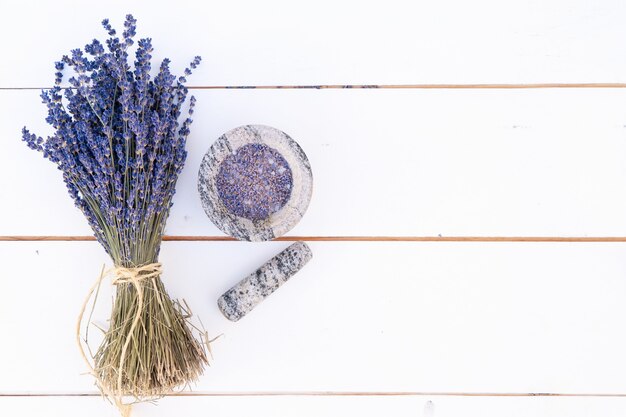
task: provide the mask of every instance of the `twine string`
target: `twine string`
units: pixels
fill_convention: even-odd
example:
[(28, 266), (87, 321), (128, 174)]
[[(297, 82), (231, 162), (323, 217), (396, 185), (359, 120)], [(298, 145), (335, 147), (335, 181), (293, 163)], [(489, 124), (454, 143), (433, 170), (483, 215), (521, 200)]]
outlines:
[[(144, 301), (144, 295), (141, 281), (147, 279), (154, 279), (162, 274), (162, 267), (161, 263), (152, 263), (146, 265), (130, 268), (117, 266), (107, 270), (103, 267), (99, 277), (89, 291), (84, 301), (79, 314), (76, 327), (76, 340), (82, 357), (90, 370), (89, 374), (93, 375), (101, 392), (113, 402), (120, 412), (123, 417), (130, 417), (132, 404), (123, 402), (123, 392), (122, 388), (123, 368), (125, 361), (128, 348), (132, 340), (132, 335), (142, 316)], [(81, 326), (86, 308), (95, 291), (106, 277), (112, 275), (112, 285), (132, 284), (135, 288), (137, 292), (137, 310), (122, 349), (118, 369), (117, 392), (112, 392), (104, 383), (98, 375), (94, 367), (88, 357), (82, 345), (81, 338)]]

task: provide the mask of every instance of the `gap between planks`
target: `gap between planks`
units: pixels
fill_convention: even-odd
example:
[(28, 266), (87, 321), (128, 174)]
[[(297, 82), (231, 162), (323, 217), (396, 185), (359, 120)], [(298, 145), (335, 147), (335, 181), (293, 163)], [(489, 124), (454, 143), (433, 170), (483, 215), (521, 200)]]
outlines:
[[(583, 237), (577, 236), (567, 237), (545, 236), (423, 236), (282, 236), (273, 240), (278, 241), (316, 241), (339, 242), (560, 242), (605, 243), (626, 242), (626, 237)], [(92, 236), (80, 236), (46, 235), (40, 236), (28, 235), (0, 236), (0, 242), (61, 241), (85, 241), (89, 242), (97, 240)], [(190, 236), (164, 235), (162, 241), (237, 241), (237, 239), (227, 236)]]
[[(460, 392), (415, 392), (411, 391), (393, 392), (371, 392), (349, 391), (339, 392), (327, 391), (288, 391), (286, 392), (182, 392), (167, 394), (163, 395), (166, 397), (279, 397), (300, 396), (323, 397), (362, 397), (366, 396), (377, 397), (383, 397), (428, 396), (476, 397), (596, 397), (600, 398), (607, 397), (626, 398), (626, 394), (620, 393), (490, 393), (472, 392), (468, 393)], [(101, 393), (95, 392), (53, 393), (17, 393), (0, 393), (0, 398), (7, 397), (102, 397)]]
[[(319, 90), (324, 89), (563, 89), (586, 88), (626, 88), (626, 83), (514, 83), (473, 83), (469, 84), (327, 84), (305, 85), (207, 85), (188, 86), (192, 90), (227, 89), (315, 89)], [(36, 90), (49, 89), (52, 87), (0, 87), (0, 91), (21, 90)], [(62, 87), (65, 89), (69, 87)]]

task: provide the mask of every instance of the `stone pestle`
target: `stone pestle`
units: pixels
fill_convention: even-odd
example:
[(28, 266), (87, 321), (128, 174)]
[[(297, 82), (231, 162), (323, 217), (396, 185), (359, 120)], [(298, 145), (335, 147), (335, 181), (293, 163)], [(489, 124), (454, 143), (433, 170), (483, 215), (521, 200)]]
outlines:
[(237, 321), (243, 317), (284, 283), (304, 266), (312, 257), (312, 251), (305, 242), (296, 242), (291, 245), (268, 261), (258, 269), (223, 294), (218, 300), (218, 307), (228, 320)]

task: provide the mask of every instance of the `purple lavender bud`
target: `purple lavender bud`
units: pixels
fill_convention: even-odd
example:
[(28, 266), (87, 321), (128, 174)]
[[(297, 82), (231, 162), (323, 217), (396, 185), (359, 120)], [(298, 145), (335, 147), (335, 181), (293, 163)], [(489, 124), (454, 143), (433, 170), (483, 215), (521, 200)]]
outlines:
[(103, 27), (105, 28), (110, 36), (115, 36), (116, 32), (115, 29), (112, 28), (110, 24), (109, 19), (104, 19), (102, 22)]
[[(74, 49), (55, 64), (55, 87), (41, 92), (41, 99), (47, 110), (46, 120), (54, 129), (54, 134), (44, 139), (23, 128), (22, 139), (29, 148), (42, 152), (44, 157), (54, 163), (62, 173), (68, 191), (76, 206), (83, 212), (97, 239), (109, 254), (114, 255), (107, 239), (112, 229), (125, 238), (116, 243), (115, 260), (124, 264), (132, 263), (139, 230), (149, 225), (153, 233), (162, 233), (166, 216), (155, 217), (168, 211), (172, 204), (176, 181), (186, 159), (185, 143), (192, 121), (190, 117), (179, 123), (178, 119), (188, 92), (184, 84), (200, 62), (201, 58), (196, 56), (180, 78), (170, 73), (169, 59), (164, 59), (155, 78), (151, 80), (152, 41), (148, 37), (138, 41), (134, 65), (129, 64), (128, 49), (136, 32), (136, 20), (129, 14), (125, 21), (122, 39), (115, 37), (116, 33), (107, 19), (101, 21), (110, 38), (103, 43), (95, 39), (82, 49)], [(63, 91), (60, 87), (66, 65), (76, 73), (67, 81), (72, 88)], [(193, 115), (196, 100), (191, 96), (188, 110), (189, 116)], [(155, 218), (160, 219), (160, 224), (154, 225)], [(156, 256), (159, 250), (158, 244), (154, 250)]]

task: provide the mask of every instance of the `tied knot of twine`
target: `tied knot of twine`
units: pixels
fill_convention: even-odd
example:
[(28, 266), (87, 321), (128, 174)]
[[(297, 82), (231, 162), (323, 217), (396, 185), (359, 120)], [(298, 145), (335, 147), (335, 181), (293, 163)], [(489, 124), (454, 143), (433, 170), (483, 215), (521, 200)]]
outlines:
[[(123, 369), (126, 357), (126, 353), (131, 342), (133, 333), (141, 318), (143, 312), (144, 296), (141, 281), (147, 279), (154, 279), (161, 275), (162, 271), (162, 264), (158, 262), (136, 267), (125, 267), (117, 266), (107, 270), (103, 267), (101, 274), (89, 291), (79, 314), (76, 329), (76, 340), (81, 354), (90, 371), (89, 373), (96, 378), (97, 385), (105, 396), (107, 396), (116, 406), (123, 417), (131, 416), (132, 404), (123, 402)], [(118, 373), (117, 388), (116, 392), (112, 392), (102, 380), (88, 358), (82, 345), (80, 329), (85, 310), (95, 290), (100, 286), (102, 281), (109, 275), (113, 275), (112, 285), (132, 284), (135, 288), (137, 292), (137, 311), (123, 346), (118, 367)]]
[(105, 277), (108, 273), (112, 273), (114, 277), (112, 281), (112, 285), (118, 285), (130, 283), (130, 284), (137, 285), (139, 281), (160, 276), (162, 272), (162, 263), (152, 263), (144, 266), (127, 268), (118, 266), (104, 273)]

